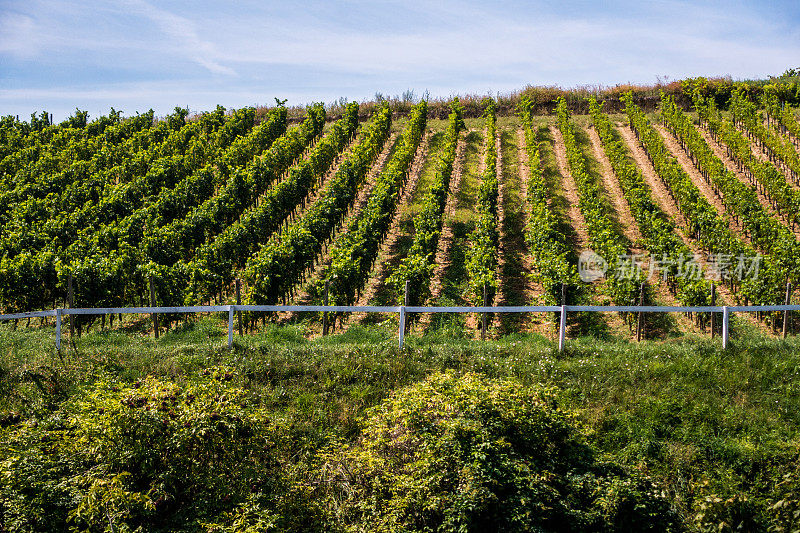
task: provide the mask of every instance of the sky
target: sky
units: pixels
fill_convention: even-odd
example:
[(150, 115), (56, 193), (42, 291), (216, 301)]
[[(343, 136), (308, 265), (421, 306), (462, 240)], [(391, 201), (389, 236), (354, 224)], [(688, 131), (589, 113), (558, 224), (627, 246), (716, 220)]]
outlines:
[(800, 66), (800, 1), (779, 0), (770, 2), (590, 1), (399, 1), (279, 2), (244, 0), (219, 2), (135, 0), (104, 1), (0, 0), (0, 115), (19, 115), (22, 119), (45, 109), (61, 121), (79, 108), (96, 117), (113, 107), (128, 116), (151, 109), (164, 116), (177, 106), (200, 112), (221, 105), (235, 108), (273, 103), (276, 96), (292, 105), (321, 101), (374, 99), (375, 94), (398, 95), (408, 90), (441, 98), (459, 94), (495, 94), (516, 91), (528, 85), (589, 86), (643, 83), (694, 76), (730, 76), (736, 79), (761, 78)]

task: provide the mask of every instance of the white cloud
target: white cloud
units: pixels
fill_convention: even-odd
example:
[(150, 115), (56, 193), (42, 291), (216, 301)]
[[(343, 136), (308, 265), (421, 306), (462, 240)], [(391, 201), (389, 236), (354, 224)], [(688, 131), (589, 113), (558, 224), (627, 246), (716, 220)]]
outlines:
[(21, 14), (9, 12), (0, 14), (0, 53), (6, 53), (22, 59), (29, 59), (35, 56), (39, 52), (40, 44), (37, 39), (38, 35), (38, 30), (32, 17)]
[[(215, 103), (238, 106), (270, 101), (273, 96), (329, 101), (340, 96), (359, 99), (380, 92), (395, 94), (411, 87), (421, 94), (427, 88), (436, 96), (492, 90), (508, 91), (530, 84), (557, 84), (563, 86), (655, 82), (656, 76), (731, 75), (735, 78), (764, 76), (781, 72), (800, 56), (800, 24), (773, 17), (771, 11), (740, 5), (732, 7), (675, 1), (641, 4), (625, 10), (620, 2), (605, 10), (586, 2), (583, 10), (550, 3), (444, 1), (433, 6), (419, 1), (324, 5), (298, 7), (243, 0), (245, 4), (183, 3), (184, 7), (148, 0), (100, 1), (70, 4), (50, 0), (5, 0), (15, 11), (0, 14), (0, 57), (26, 58), (40, 77), (14, 80), (5, 87), (38, 87), (34, 90), (0, 91), (0, 110), (51, 107), (52, 102), (66, 109), (116, 106), (115, 98), (129, 109), (170, 108), (176, 104), (211, 107)], [(68, 73), (49, 86), (42, 64)]]
[(215, 47), (213, 43), (201, 38), (194, 23), (188, 19), (154, 6), (143, 0), (126, 0), (125, 4), (138, 13), (146, 17), (156, 24), (162, 31), (176, 42), (180, 50), (192, 60), (215, 74), (236, 75), (234, 70), (218, 61)]

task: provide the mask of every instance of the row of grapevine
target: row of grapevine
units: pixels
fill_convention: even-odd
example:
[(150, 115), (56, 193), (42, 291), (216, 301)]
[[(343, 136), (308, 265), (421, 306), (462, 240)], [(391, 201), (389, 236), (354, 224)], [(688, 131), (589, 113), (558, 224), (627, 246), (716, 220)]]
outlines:
[(662, 93), (661, 115), (667, 128), (680, 140), (684, 148), (692, 157), (695, 165), (701, 172), (707, 182), (714, 185), (716, 194), (721, 198), (726, 208), (740, 222), (757, 249), (770, 256), (771, 261), (783, 278), (794, 281), (800, 279), (800, 266), (795, 258), (800, 257), (800, 245), (792, 232), (767, 212), (758, 200), (755, 191), (742, 182), (731, 172), (726, 169), (723, 162), (716, 156), (698, 131), (688, 115), (678, 108), (671, 97)]
[(577, 259), (566, 241), (566, 237), (561, 229), (562, 222), (547, 202), (552, 197), (553, 191), (547, 182), (543, 171), (539, 137), (532, 120), (533, 103), (529, 100), (523, 98), (519, 112), (525, 136), (525, 148), (527, 153), (529, 173), (526, 201), (529, 219), (525, 232), (525, 240), (534, 258), (535, 278), (542, 286), (546, 305), (557, 305), (562, 303), (562, 296), (566, 298), (567, 303), (574, 304), (582, 300), (584, 285), (579, 277), (577, 269)]
[[(729, 258), (740, 258), (752, 263), (757, 254), (753, 248), (734, 235), (729, 229), (727, 220), (721, 216), (682, 169), (679, 162), (672, 156), (660, 135), (652, 125), (642, 110), (634, 104), (632, 94), (628, 93), (622, 96), (626, 106), (625, 111), (634, 132), (659, 176), (687, 222), (687, 233), (693, 236), (709, 254), (721, 254)], [(745, 277), (740, 280), (733, 276), (722, 275), (722, 282), (730, 287), (740, 302), (758, 304), (774, 304), (780, 297), (783, 279), (769, 261), (761, 261), (758, 277)]]
[(332, 262), (325, 275), (330, 284), (331, 297), (337, 305), (352, 305), (357, 298), (369, 273), (373, 267), (381, 244), (385, 237), (395, 213), (400, 193), (408, 177), (411, 164), (424, 134), (427, 121), (427, 102), (423, 100), (413, 108), (404, 131), (396, 147), (394, 154), (381, 173), (364, 209), (353, 220), (331, 250)]
[[(628, 255), (626, 246), (620, 234), (618, 234), (610, 217), (609, 208), (603, 199), (603, 194), (599, 184), (589, 173), (586, 160), (578, 144), (575, 133), (575, 125), (570, 116), (564, 97), (558, 99), (556, 108), (559, 128), (564, 139), (571, 174), (578, 186), (579, 196), (579, 208), (586, 223), (590, 247), (611, 265), (619, 262), (626, 263)], [(607, 278), (607, 284), (612, 300), (619, 305), (630, 305), (636, 302), (640, 293), (641, 273), (634, 276), (622, 276), (612, 275)]]
[(84, 113), (60, 124), (26, 131), (20, 128), (2, 128), (4, 140), (0, 154), (0, 177), (5, 188), (23, 185), (28, 179), (36, 179), (43, 173), (53, 173), (79, 159), (88, 159), (97, 151), (119, 142), (128, 136), (152, 126), (154, 115), (152, 111), (123, 120), (121, 114), (113, 110), (109, 115), (100, 117), (89, 124), (86, 120), (88, 114)]
[[(198, 120), (170, 133), (160, 142), (148, 142), (148, 149), (137, 153), (134, 164), (125, 164), (102, 170), (92, 177), (93, 181), (126, 171), (126, 178), (97, 201), (88, 201), (77, 210), (42, 214), (42, 222), (25, 226), (4, 236), (3, 244), (6, 251), (0, 263), (0, 294), (7, 308), (27, 309), (53, 305), (55, 299), (65, 294), (66, 279), (71, 273), (76, 279), (76, 300), (85, 304), (122, 305), (132, 300), (124, 297), (130, 286), (141, 283), (141, 278), (129, 276), (139, 267), (139, 257), (134, 247), (108, 238), (115, 223), (141, 206), (156, 202), (170, 186), (197, 171), (193, 163), (203, 164), (228, 146), (232, 146), (253, 127), (254, 113), (252, 109), (239, 111), (226, 119), (221, 107), (217, 113), (205, 115)], [(285, 127), (285, 113), (278, 121), (279, 130)], [(89, 220), (91, 224), (79, 225), (75, 220)]]
[(330, 130), (305, 158), (289, 169), (284, 179), (267, 190), (254, 206), (242, 214), (238, 220), (228, 226), (212, 240), (199, 247), (188, 267), (191, 277), (202, 294), (210, 294), (232, 281), (234, 273), (245, 266), (247, 260), (300, 208), (304, 207), (305, 201), (321, 184), (322, 179), (354, 136), (359, 125), (358, 118), (359, 105), (354, 102), (347, 105), (341, 119), (334, 123)]
[[(247, 134), (240, 137), (220, 154), (212, 164), (207, 165), (188, 176), (171, 189), (165, 189), (160, 192), (157, 198), (122, 220), (116, 221), (103, 231), (103, 241), (114, 243), (125, 242), (136, 247), (146, 235), (149, 237), (167, 227), (173, 226), (195, 210), (210, 202), (228, 202), (230, 196), (225, 194), (238, 173), (243, 167), (268, 158), (274, 153), (287, 148), (285, 139), (293, 137), (293, 133), (303, 141), (303, 136), (295, 131), (284, 135), (286, 131), (286, 110), (281, 108), (260, 125), (254, 128)], [(319, 129), (319, 118), (315, 116), (314, 122), (315, 128)]]
[(731, 112), (734, 125), (743, 128), (751, 138), (758, 142), (761, 147), (765, 149), (773, 163), (782, 165), (790, 174), (795, 183), (800, 183), (800, 155), (790, 140), (783, 138), (775, 132), (767, 128), (763, 123), (755, 103), (749, 100), (741, 88), (737, 88), (732, 93), (729, 104), (729, 108)]
[[(59, 285), (57, 272), (68, 264), (64, 250), (82, 236), (90, 236), (101, 224), (97, 220), (103, 207), (119, 206), (125, 208), (135, 201), (142, 201), (147, 189), (157, 192), (173, 173), (167, 171), (184, 163), (185, 154), (200, 150), (222, 125), (224, 116), (221, 107), (218, 112), (206, 114), (199, 120), (179, 127), (179, 123), (184, 123), (184, 116), (172, 117), (173, 126), (166, 128), (149, 128), (148, 133), (165, 133), (151, 139), (145, 134), (141, 139), (147, 139), (146, 148), (120, 164), (96, 172), (87, 181), (87, 188), (102, 182), (119, 183), (108, 189), (102, 197), (91, 195), (71, 208), (59, 209), (58, 195), (50, 195), (44, 200), (53, 199), (52, 205), (46, 208), (44, 202), (27, 214), (26, 209), (18, 205), (18, 213), (26, 215), (5, 225), (0, 241), (0, 299), (7, 309), (32, 309), (55, 306), (57, 299), (65, 295), (65, 286)], [(115, 257), (107, 257), (102, 262), (116, 262)]]
[(457, 98), (450, 103), (451, 112), (448, 118), (448, 126), (444, 134), (443, 151), (437, 163), (435, 177), (430, 189), (421, 201), (420, 210), (413, 220), (414, 228), (413, 242), (407, 255), (389, 277), (388, 284), (394, 288), (398, 303), (403, 303), (405, 284), (409, 281), (409, 305), (421, 305), (429, 296), (431, 278), (435, 266), (434, 261), (442, 229), (444, 211), (449, 190), (460, 132), (466, 127), (462, 117), (463, 109)]
[(74, 186), (66, 188), (61, 195), (50, 195), (43, 199), (30, 199), (14, 208), (18, 215), (6, 226), (14, 237), (3, 241), (3, 250), (34, 251), (49, 245), (55, 249), (65, 248), (76, 241), (78, 237), (126, 216), (153, 197), (159, 194), (163, 187), (170, 188), (182, 178), (206, 164), (216, 146), (230, 138), (232, 134), (222, 134), (222, 129), (242, 133), (252, 128), (252, 114), (245, 110), (225, 120), (221, 109), (219, 113), (204, 115), (201, 119), (172, 132), (160, 142), (149, 143), (147, 150), (139, 150), (119, 164), (97, 169), (87, 166), (75, 169)]
[(157, 133), (171, 131), (182, 126), (172, 121), (165, 121), (153, 127), (153, 113), (137, 116), (109, 126), (90, 137), (83, 129), (69, 128), (64, 133), (76, 131), (83, 133), (70, 136), (69, 141), (63, 144), (54, 142), (44, 145), (34, 144), (7, 156), (0, 164), (0, 173), (3, 177), (0, 193), (0, 224), (6, 224), (11, 216), (8, 211), (33, 198), (42, 200), (50, 195), (60, 197), (64, 189), (72, 184), (76, 178), (89, 171), (107, 167), (113, 158), (120, 162), (124, 156), (118, 156), (121, 146), (134, 145), (138, 139), (149, 138)]
[(470, 249), (466, 264), (469, 296), (473, 303), (480, 305), (484, 303), (484, 293), (486, 305), (492, 305), (498, 286), (497, 272), (499, 236), (498, 209), (499, 185), (497, 173), (497, 153), (496, 102), (490, 98), (483, 115), (486, 126), (486, 133), (484, 157), (484, 169), (479, 187), (477, 204), (478, 214), (475, 228), (468, 237)]
[(363, 129), (362, 137), (353, 147), (348, 157), (343, 161), (321, 196), (298, 221), (279, 234), (274, 235), (246, 263), (243, 277), (250, 290), (246, 301), (255, 304), (273, 304), (286, 299), (297, 284), (303, 281), (321, 252), (323, 247), (352, 206), (358, 191), (372, 166), (386, 143), (391, 127), (391, 111), (388, 105), (383, 105)]
[(730, 121), (723, 120), (713, 101), (705, 99), (699, 92), (694, 95), (694, 107), (698, 112), (700, 119), (705, 125), (714, 139), (722, 142), (726, 149), (728, 156), (731, 157), (753, 186), (768, 198), (773, 207), (793, 228), (800, 217), (800, 192), (790, 185), (783, 174), (771, 162), (761, 162), (754, 155), (749, 141), (742, 132), (735, 127)]
[(615, 136), (613, 124), (595, 99), (589, 99), (590, 111), (595, 129), (600, 137), (603, 147), (635, 220), (644, 238), (644, 244), (653, 259), (660, 261), (662, 270), (659, 274), (664, 276), (671, 290), (685, 305), (698, 306), (709, 305), (709, 284), (705, 279), (686, 275), (680, 270), (682, 266), (676, 258), (692, 258), (691, 251), (675, 231), (675, 225), (654, 201), (650, 188), (639, 169), (630, 159), (624, 143)]
[(792, 135), (795, 139), (800, 140), (800, 122), (795, 115), (794, 110), (788, 103), (782, 103), (776, 95), (769, 95), (764, 94), (762, 103), (767, 113), (768, 120), (771, 119), (784, 135)]
[(325, 112), (320, 104), (309, 108), (307, 119), (298, 126), (293, 128), (280, 138), (260, 157), (248, 160), (246, 166), (238, 166), (244, 163), (229, 162), (238, 167), (230, 178), (224, 181), (218, 192), (190, 211), (186, 216), (177, 218), (169, 224), (156, 228), (143, 239), (142, 248), (144, 255), (159, 264), (169, 265), (181, 260), (188, 261), (194, 254), (196, 248), (211, 239), (237, 220), (243, 211), (248, 207), (284, 174), (287, 170), (320, 135), (325, 124)]
[[(308, 118), (301, 124), (277, 139), (263, 155), (253, 158), (265, 144), (267, 135), (273, 138), (285, 125), (284, 120), (278, 119), (279, 126), (268, 120), (255, 133), (241, 138), (249, 148), (236, 141), (220, 158), (215, 170), (223, 175), (233, 174), (216, 193), (193, 209), (189, 206), (179, 206), (185, 211), (191, 210), (188, 216), (175, 219), (172, 223), (144, 234), (140, 230), (124, 235), (132, 240), (93, 241), (84, 258), (72, 263), (70, 272), (79, 282), (96, 284), (92, 294), (114, 301), (125, 301), (127, 294), (134, 294), (143, 290), (145, 277), (155, 274), (160, 286), (162, 300), (176, 304), (183, 303), (186, 286), (183, 281), (184, 265), (174, 268), (175, 261), (191, 259), (194, 248), (221, 232), (236, 212), (241, 213), (253, 200), (257, 193), (280, 176), (286, 169), (321, 132), (326, 117), (320, 105), (309, 108)], [(116, 263), (102, 274), (107, 283), (100, 288), (95, 278), (91, 282), (84, 277), (99, 275), (94, 267), (114, 253), (118, 254)], [(204, 231), (191, 232), (167, 231), (176, 228), (185, 229), (189, 223), (199, 224), (206, 223)], [(154, 250), (159, 258), (167, 257), (166, 261), (154, 260)], [(137, 237), (142, 235), (144, 239), (139, 247)], [(100, 240), (109, 233), (100, 232)], [(155, 203), (168, 196), (161, 195)], [(187, 236), (196, 239), (193, 244)], [(178, 257), (170, 262), (169, 257)], [(147, 215), (146, 206), (142, 211)]]

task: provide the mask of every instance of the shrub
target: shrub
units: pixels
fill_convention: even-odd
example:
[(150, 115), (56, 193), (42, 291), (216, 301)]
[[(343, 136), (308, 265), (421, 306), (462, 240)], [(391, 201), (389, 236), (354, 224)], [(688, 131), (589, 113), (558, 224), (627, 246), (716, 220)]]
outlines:
[(513, 380), (494, 380), (474, 374), (443, 373), (401, 390), (366, 413), (360, 442), (342, 451), (330, 451), (328, 471), (340, 473), (328, 480), (330, 511), (350, 530), (389, 531), (667, 531), (676, 529), (676, 518), (666, 499), (648, 479), (626, 473), (620, 466), (599, 462), (570, 414), (556, 407), (552, 389), (525, 387)]
[(110, 527), (113, 531), (176, 529), (229, 512), (257, 493), (272, 501), (286, 493), (278, 457), (281, 431), (247, 393), (231, 383), (234, 374), (223, 367), (206, 370), (184, 385), (149, 377), (134, 384), (102, 380), (63, 406), (61, 410), (47, 420), (6, 429), (0, 444), (0, 531), (66, 530), (69, 525), (80, 530), (103, 531)]

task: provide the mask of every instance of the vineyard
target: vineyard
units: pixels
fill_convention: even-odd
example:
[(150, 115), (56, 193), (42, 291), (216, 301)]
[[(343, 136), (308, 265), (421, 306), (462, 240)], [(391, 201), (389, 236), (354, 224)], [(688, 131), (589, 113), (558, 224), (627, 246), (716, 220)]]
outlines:
[(590, 92), (533, 88), (512, 96), (364, 102), (215, 110), (194, 115), (179, 107), (169, 116), (109, 114), (92, 120), (83, 111), (57, 124), (46, 113), (0, 122), (0, 531), (682, 531), (797, 531), (800, 523), (800, 336), (800, 91), (797, 84), (729, 84), (698, 78), (662, 87)]
[[(792, 305), (799, 270), (800, 142), (797, 112), (779, 90), (749, 94), (746, 87), (732, 87), (726, 101), (697, 80), (689, 80), (679, 95), (663, 91), (654, 114), (645, 110), (632, 93), (622, 94), (618, 104), (563, 95), (543, 112), (539, 94), (525, 95), (501, 115), (496, 100), (451, 101), (443, 120), (440, 102), (431, 108), (426, 100), (400, 111), (389, 104), (339, 104), (332, 118), (321, 103), (309, 106), (300, 114), (281, 105), (268, 109), (217, 110), (190, 117), (182, 108), (157, 121), (151, 113), (125, 118), (116, 111), (90, 122), (84, 112), (53, 125), (45, 113), (26, 122), (7, 116), (2, 123), (0, 214), (0, 312), (7, 314), (61, 308), (172, 307), (206, 305), (408, 305), (415, 306), (572, 305)], [(709, 312), (655, 318), (628, 312), (599, 317), (571, 316), (571, 332), (641, 338), (717, 332)], [(452, 318), (409, 316), (407, 332), (422, 335), (447, 327), (466, 336), (526, 333), (554, 336), (554, 322), (542, 313), (523, 316), (509, 329), (497, 318), (477, 324), (475, 315)], [(312, 337), (323, 330), (321, 313), (249, 313), (245, 313), (243, 329), (253, 332), (272, 323), (301, 322)], [(791, 313), (738, 314), (734, 329), (786, 334), (794, 329)], [(589, 250), (601, 257), (607, 271), (587, 283), (579, 274), (579, 255)], [(70, 316), (70, 329), (114, 328), (114, 314)], [(382, 319), (339, 313), (327, 317), (335, 330)], [(189, 317), (166, 315), (167, 329)], [(131, 319), (118, 315), (117, 328)]]

